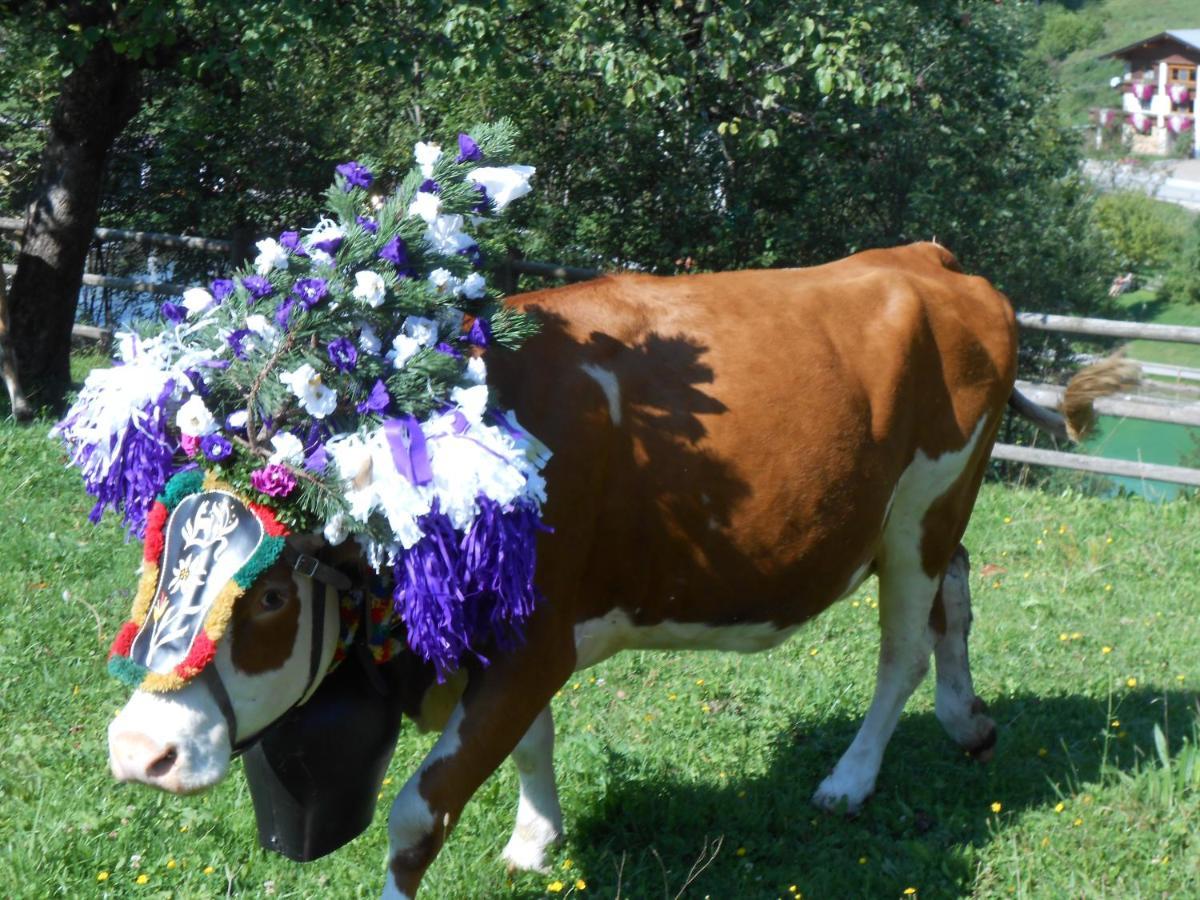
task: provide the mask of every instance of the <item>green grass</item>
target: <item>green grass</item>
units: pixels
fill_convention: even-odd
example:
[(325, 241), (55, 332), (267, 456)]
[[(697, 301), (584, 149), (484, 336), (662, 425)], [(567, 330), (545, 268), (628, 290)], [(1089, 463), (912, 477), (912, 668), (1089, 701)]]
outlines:
[[(549, 882), (585, 878), (589, 897), (675, 897), (706, 848), (721, 847), (685, 896), (739, 898), (790, 896), (791, 884), (808, 897), (897, 897), (913, 886), (921, 897), (1116, 897), (1192, 895), (1200, 879), (1200, 797), (1193, 711), (1200, 677), (1199, 505), (1045, 494), (988, 484), (966, 540), (973, 552), (976, 617), (972, 650), (977, 687), (1002, 729), (995, 761), (975, 765), (952, 746), (933, 717), (931, 679), (914, 696), (891, 744), (874, 799), (856, 820), (821, 814), (808, 803), (811, 792), (850, 741), (870, 700), (877, 643), (872, 582), (775, 651), (756, 655), (627, 653), (576, 677), (553, 704), (558, 727), (557, 765), (568, 834), (551, 875), (520, 875), (510, 882), (497, 858), (511, 828), (516, 796), (515, 772), (508, 764), (481, 788), (427, 879), (425, 897), (546, 897)], [(111, 782), (106, 768), (105, 727), (125, 693), (104, 671), (105, 648), (128, 611), (138, 553), (111, 521), (94, 528), (84, 520), (90, 504), (44, 431), (0, 423), (0, 598), (0, 894), (19, 898), (264, 896), (289, 897), (375, 897), (381, 885), (386, 842), (382, 804), (372, 830), (329, 858), (302, 866), (258, 850), (249, 795), (239, 772), (207, 795), (181, 799)], [(432, 740), (406, 727), (392, 766), (387, 800), (422, 757)], [(1165, 756), (1155, 745), (1155, 727), (1164, 731)]]

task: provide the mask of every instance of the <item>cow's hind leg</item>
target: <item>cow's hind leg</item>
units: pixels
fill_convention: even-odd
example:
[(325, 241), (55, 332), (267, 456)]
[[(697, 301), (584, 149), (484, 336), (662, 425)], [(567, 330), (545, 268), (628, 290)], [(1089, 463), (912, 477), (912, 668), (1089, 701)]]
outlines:
[(554, 729), (551, 711), (548, 705), (538, 716), (512, 752), (512, 758), (518, 771), (520, 790), (518, 809), (514, 831), (502, 854), (511, 869), (544, 871), (546, 852), (562, 836), (563, 824), (553, 767)]
[(969, 555), (960, 544), (949, 564), (936, 600), (931, 621), (937, 636), (934, 651), (936, 667), (936, 716), (952, 739), (978, 759), (985, 761), (991, 757), (996, 739), (995, 723), (984, 714), (985, 706), (974, 692), (968, 657), (968, 639), (972, 617), (969, 581)]
[(881, 645), (874, 698), (858, 733), (829, 776), (823, 780), (813, 798), (814, 803), (826, 809), (834, 809), (844, 802), (846, 811), (855, 813), (873, 792), (885, 749), (907, 700), (927, 673), (935, 636), (930, 624), (930, 614), (939, 581), (923, 572), (918, 554), (912, 554), (884, 563), (879, 572)]

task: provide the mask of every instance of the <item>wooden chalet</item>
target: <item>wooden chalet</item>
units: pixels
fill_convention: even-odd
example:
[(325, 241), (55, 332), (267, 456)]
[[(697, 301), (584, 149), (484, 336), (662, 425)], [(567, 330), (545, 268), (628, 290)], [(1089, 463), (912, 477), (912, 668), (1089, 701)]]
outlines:
[(1200, 67), (1200, 28), (1165, 31), (1104, 55), (1102, 59), (1121, 59), (1125, 65), (1124, 75), (1113, 79), (1112, 86), (1120, 92), (1119, 109), (1094, 109), (1093, 116), (1101, 129), (1120, 125), (1134, 152), (1157, 155), (1179, 152), (1179, 143), (1184, 142), (1190, 145), (1191, 155), (1200, 157), (1200, 131), (1196, 126), (1200, 106), (1197, 102), (1198, 74)]

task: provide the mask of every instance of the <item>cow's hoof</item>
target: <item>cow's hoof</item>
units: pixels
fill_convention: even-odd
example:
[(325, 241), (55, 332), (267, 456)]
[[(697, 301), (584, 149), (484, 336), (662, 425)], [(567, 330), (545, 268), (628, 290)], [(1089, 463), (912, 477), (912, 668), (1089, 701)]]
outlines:
[(509, 874), (519, 871), (528, 871), (547, 874), (550, 870), (547, 860), (547, 852), (559, 839), (557, 835), (548, 840), (527, 840), (514, 833), (502, 853), (502, 858), (506, 864)]
[(839, 779), (836, 770), (823, 781), (812, 797), (812, 802), (819, 808), (831, 813), (840, 813), (850, 816), (856, 816), (873, 792), (874, 786), (873, 782), (869, 785), (850, 785), (847, 779)]
[(965, 748), (968, 754), (976, 761), (982, 763), (989, 763), (994, 756), (998, 733), (994, 722), (980, 741), (972, 746)]

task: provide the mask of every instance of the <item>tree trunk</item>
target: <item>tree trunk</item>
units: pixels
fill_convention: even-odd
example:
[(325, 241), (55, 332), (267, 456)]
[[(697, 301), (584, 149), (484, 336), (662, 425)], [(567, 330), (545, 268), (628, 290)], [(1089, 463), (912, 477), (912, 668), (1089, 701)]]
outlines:
[(95, 45), (81, 64), (65, 79), (51, 119), (39, 184), (26, 213), (24, 238), (9, 296), (11, 340), (21, 378), (33, 404), (60, 408), (69, 385), (69, 355), (72, 329), (86, 256), (97, 221), (104, 165), (112, 144), (137, 110), (140, 100), (140, 64), (114, 52), (107, 40)]

